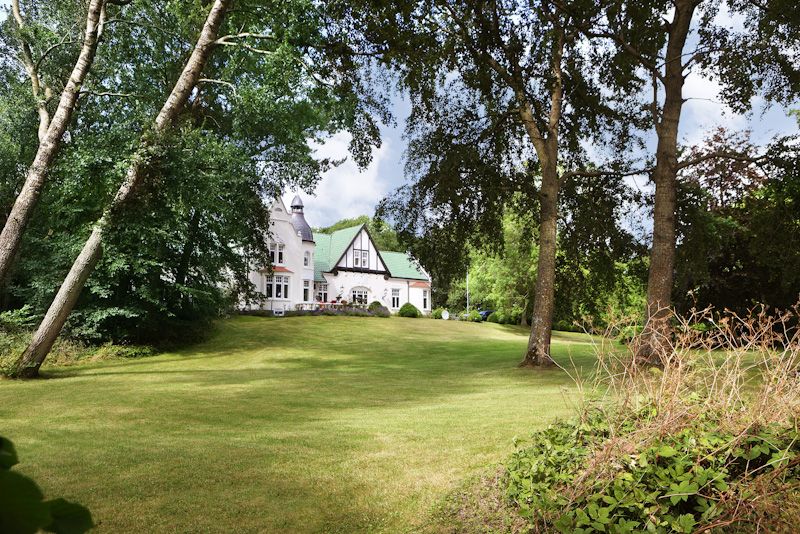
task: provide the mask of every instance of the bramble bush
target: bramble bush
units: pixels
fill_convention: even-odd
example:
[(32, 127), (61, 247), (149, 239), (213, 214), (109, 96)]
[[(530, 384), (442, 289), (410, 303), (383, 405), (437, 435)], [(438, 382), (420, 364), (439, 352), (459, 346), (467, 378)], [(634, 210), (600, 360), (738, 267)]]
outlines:
[[(610, 533), (647, 532), (793, 532), (800, 521), (800, 443), (798, 433), (800, 406), (797, 365), (800, 354), (800, 337), (791, 327), (796, 317), (768, 317), (763, 310), (744, 319), (734, 315), (715, 323), (713, 338), (703, 338), (688, 326), (699, 318), (677, 319), (679, 326), (670, 346), (666, 365), (662, 369), (635, 365), (631, 350), (609, 341), (607, 337), (597, 337), (597, 370), (593, 384), (578, 384), (586, 395), (577, 419), (558, 423), (533, 435), (528, 443), (519, 443), (506, 468), (507, 493), (534, 532)], [(728, 337), (727, 352), (719, 353), (720, 335)]]

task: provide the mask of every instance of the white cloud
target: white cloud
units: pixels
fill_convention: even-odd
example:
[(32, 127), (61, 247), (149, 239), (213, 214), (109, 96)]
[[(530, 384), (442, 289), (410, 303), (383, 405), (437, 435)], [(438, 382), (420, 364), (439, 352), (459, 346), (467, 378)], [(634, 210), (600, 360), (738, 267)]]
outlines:
[[(300, 192), (286, 192), (283, 197), (285, 203), (288, 207), (295, 194), (299, 194), (305, 206), (305, 216), (310, 225), (314, 227), (328, 226), (343, 218), (352, 218), (362, 215), (372, 216), (377, 204), (394, 186), (387, 177), (390, 173), (386, 172), (387, 168), (399, 165), (397, 154), (393, 148), (393, 141), (384, 137), (381, 148), (373, 150), (373, 161), (364, 171), (360, 171), (350, 157), (342, 164), (324, 173), (313, 195)], [(348, 155), (348, 145), (351, 138), (350, 134), (343, 132), (333, 136), (321, 145), (313, 145), (316, 157), (323, 158), (340, 159)]]

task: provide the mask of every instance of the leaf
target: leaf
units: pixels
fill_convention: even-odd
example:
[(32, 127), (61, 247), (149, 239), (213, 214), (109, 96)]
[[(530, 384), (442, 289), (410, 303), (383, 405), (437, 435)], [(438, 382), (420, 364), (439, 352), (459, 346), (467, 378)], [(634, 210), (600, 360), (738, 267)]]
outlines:
[(49, 506), (53, 521), (46, 527), (42, 530), (59, 534), (82, 534), (92, 528), (94, 525), (90, 511), (84, 506), (58, 498), (43, 503)]
[(658, 456), (667, 458), (675, 456), (678, 452), (677, 450), (672, 447), (668, 445), (665, 445), (661, 447), (661, 448), (658, 452)]

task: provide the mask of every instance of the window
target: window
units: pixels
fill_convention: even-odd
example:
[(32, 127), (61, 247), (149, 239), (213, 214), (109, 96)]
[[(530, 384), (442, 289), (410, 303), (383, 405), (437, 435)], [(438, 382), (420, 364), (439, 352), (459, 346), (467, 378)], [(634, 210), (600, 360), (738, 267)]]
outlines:
[(284, 245), (272, 243), (269, 247), (269, 258), (271, 263), (277, 265), (284, 265)]
[(427, 290), (423, 290), (423, 309), (427, 309), (428, 307), (428, 292)]
[(328, 302), (328, 283), (320, 283), (317, 287), (317, 300), (321, 302)]
[(304, 266), (307, 267), (310, 265), (310, 254), (307, 250), (304, 254)]
[(303, 283), (303, 301), (307, 303), (310, 299), (310, 295), (311, 287), (310, 289), (311, 282), (308, 280), (304, 280)]
[(365, 289), (352, 289), (352, 302), (359, 304), (367, 304), (368, 298), (368, 291)]
[(368, 268), (369, 264), (369, 256), (367, 250), (362, 250), (354, 249), (354, 267)]
[(270, 276), (264, 277), (264, 295), (268, 298), (272, 298), (273, 294), (274, 281), (274, 277)]
[(392, 308), (399, 308), (400, 306), (400, 290), (398, 289), (392, 289)]
[(273, 298), (280, 299), (289, 299), (289, 276), (268, 276), (264, 278), (264, 294), (269, 299)]

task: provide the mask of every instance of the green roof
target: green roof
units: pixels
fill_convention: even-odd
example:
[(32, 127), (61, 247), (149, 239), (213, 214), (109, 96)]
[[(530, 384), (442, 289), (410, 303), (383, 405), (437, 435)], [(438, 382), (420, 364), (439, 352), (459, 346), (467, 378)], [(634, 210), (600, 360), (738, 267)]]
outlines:
[(412, 260), (407, 253), (384, 251), (380, 251), (381, 256), (392, 277), (399, 278), (427, 280), (427, 277), (421, 272), (419, 268)]
[[(328, 234), (313, 233), (313, 238), (316, 245), (314, 255), (314, 280), (318, 282), (326, 282), (321, 273), (329, 272), (334, 265), (339, 260), (358, 233), (364, 225), (347, 228)], [(426, 276), (420, 271), (418, 267), (406, 253), (383, 251), (378, 251), (391, 277), (411, 279), (427, 280)]]

